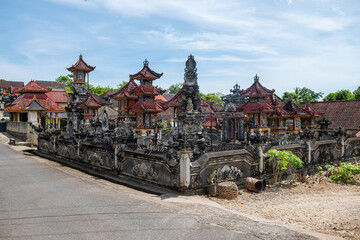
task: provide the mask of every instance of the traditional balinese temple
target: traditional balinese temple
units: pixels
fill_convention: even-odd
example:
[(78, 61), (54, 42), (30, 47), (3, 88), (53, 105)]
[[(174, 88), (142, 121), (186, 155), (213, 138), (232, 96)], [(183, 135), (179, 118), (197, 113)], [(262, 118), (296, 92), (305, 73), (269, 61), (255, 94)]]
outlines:
[(78, 61), (73, 65), (70, 67), (66, 69), (71, 72), (72, 72), (73, 76), (73, 84), (72, 88), (73, 92), (75, 92), (78, 94), (74, 94), (76, 99), (73, 99), (74, 102), (81, 102), (85, 100), (88, 96), (89, 92), (89, 73), (95, 69), (97, 67), (88, 65), (83, 59), (82, 55), (80, 54)]
[[(9, 112), (11, 117), (11, 121), (18, 121), (30, 122), (34, 125), (38, 125), (41, 121), (41, 118), (44, 117), (46, 122), (52, 126), (56, 128), (59, 126), (58, 114), (66, 111), (65, 109), (50, 98), (45, 94), (51, 91), (51, 89), (46, 88), (40, 85), (34, 81), (30, 81), (27, 85), (18, 89), (13, 93), (19, 93), (21, 94), (12, 104), (5, 108), (5, 112)], [(46, 113), (49, 113), (50, 118), (48, 121), (48, 117)], [(52, 117), (53, 115), (54, 112), (54, 118)]]
[(311, 131), (315, 131), (316, 127), (315, 118), (321, 115), (321, 113), (314, 110), (309, 107), (307, 108), (301, 108), (290, 99), (286, 103), (275, 94), (275, 90), (268, 89), (260, 84), (257, 74), (254, 78), (254, 83), (247, 89), (239, 91), (239, 95), (248, 98), (248, 102), (236, 109), (238, 111), (246, 114), (246, 120), (248, 124), (247, 132), (250, 128), (256, 130), (260, 129), (264, 132), (268, 132), (281, 134), (285, 133), (300, 132), (306, 128)]
[[(149, 68), (149, 62), (145, 59), (143, 68), (136, 74), (129, 75), (130, 79), (129, 83), (123, 87), (120, 91), (113, 95), (112, 98), (118, 100), (118, 115), (119, 121), (128, 118), (131, 120), (136, 120), (136, 126), (135, 130), (138, 131), (144, 130), (149, 131), (153, 129), (157, 132), (157, 117), (158, 113), (166, 109), (162, 105), (155, 101), (155, 96), (161, 95), (167, 90), (162, 90), (154, 86), (153, 85), (153, 81), (160, 78), (164, 73), (157, 73)], [(140, 81), (140, 85), (137, 85), (134, 80)]]
[[(170, 122), (172, 126), (176, 126), (176, 122), (175, 119), (182, 114), (181, 104), (182, 100), (182, 96), (183, 88), (181, 88), (175, 96), (170, 100), (166, 102), (161, 103), (161, 105), (167, 108), (166, 112), (164, 112), (160, 114), (162, 122), (163, 121), (168, 121)], [(218, 111), (219, 111), (219, 106), (215, 106), (215, 104), (211, 102), (205, 100), (201, 98), (201, 103), (200, 103), (202, 111), (205, 115), (209, 115)], [(217, 119), (214, 117), (205, 117), (205, 122), (201, 125), (205, 127), (210, 127), (219, 128), (219, 120), (221, 119)], [(220, 112), (222, 109), (221, 107)]]
[(84, 120), (94, 120), (99, 114), (99, 109), (103, 106), (110, 105), (113, 103), (108, 102), (100, 97), (94, 94), (91, 94), (83, 101), (76, 104), (84, 109)]
[(118, 119), (121, 120), (125, 120), (125, 118), (128, 118), (133, 121), (136, 121), (136, 114), (128, 110), (127, 108), (133, 105), (134, 105), (137, 100), (137, 96), (131, 94), (131, 93), (134, 89), (138, 87), (139, 86), (135, 83), (134, 79), (130, 79), (130, 81), (118, 92), (110, 97), (118, 101)]
[(73, 73), (74, 77), (74, 81), (72, 87), (74, 93), (72, 101), (76, 103), (80, 107), (84, 109), (84, 120), (94, 120), (99, 113), (100, 108), (106, 105), (110, 105), (113, 103), (108, 102), (102, 98), (96, 95), (91, 93), (89, 89), (89, 73), (97, 67), (88, 65), (83, 59), (81, 53), (78, 60), (74, 65), (66, 69)]

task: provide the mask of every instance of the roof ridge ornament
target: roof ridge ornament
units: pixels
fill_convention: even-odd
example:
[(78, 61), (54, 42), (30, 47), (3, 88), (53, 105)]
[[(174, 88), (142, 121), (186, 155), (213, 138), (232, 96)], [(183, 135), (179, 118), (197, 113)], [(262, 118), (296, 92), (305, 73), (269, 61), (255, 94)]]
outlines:
[(146, 57), (145, 60), (143, 63), (144, 63), (144, 67), (148, 67), (149, 62)]
[(259, 82), (259, 76), (256, 74), (254, 78), (254, 82)]
[(83, 55), (81, 53), (79, 56), (79, 59), (82, 59)]

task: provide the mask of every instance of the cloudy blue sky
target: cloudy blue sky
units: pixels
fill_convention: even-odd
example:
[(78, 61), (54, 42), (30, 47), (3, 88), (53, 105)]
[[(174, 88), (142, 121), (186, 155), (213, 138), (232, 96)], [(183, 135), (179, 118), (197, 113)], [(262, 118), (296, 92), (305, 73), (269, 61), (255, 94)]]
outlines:
[(128, 75), (135, 73), (141, 69), (145, 58), (149, 60), (151, 68), (158, 72), (164, 72), (164, 76), (154, 83), (166, 89), (171, 84), (183, 81), (184, 64), (189, 54), (193, 54), (197, 62), (200, 90), (204, 92), (228, 92), (237, 81), (243, 89), (251, 85), (255, 74), (260, 75), (260, 82), (266, 87), (275, 89), (278, 96), (284, 91), (291, 91), (296, 87), (308, 87), (316, 91), (327, 93), (342, 89), (355, 90), (360, 84), (360, 0), (250, 0), (246, 1), (218, 0), (153, 0), (149, 1), (133, 0), (0, 0), (0, 77), (9, 80), (21, 80), (27, 82), (32, 79), (53, 80), (58, 76), (67, 74), (66, 68), (75, 63), (82, 52), (86, 63), (97, 67), (90, 77), (92, 85), (114, 86), (128, 79)]

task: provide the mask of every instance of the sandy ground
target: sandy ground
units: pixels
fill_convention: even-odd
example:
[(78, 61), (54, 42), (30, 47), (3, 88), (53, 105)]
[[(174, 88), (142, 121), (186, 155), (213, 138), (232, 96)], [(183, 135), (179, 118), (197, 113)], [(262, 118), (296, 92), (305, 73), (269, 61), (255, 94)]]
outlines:
[(300, 227), (349, 239), (360, 239), (360, 185), (344, 185), (333, 183), (329, 181), (325, 181), (317, 184), (309, 183), (297, 183), (293, 185), (288, 184), (281, 187), (272, 187), (261, 193), (253, 193), (244, 189), (240, 189), (241, 194), (234, 200), (228, 200), (220, 199), (215, 197), (210, 199), (230, 209), (282, 223), (293, 225)]

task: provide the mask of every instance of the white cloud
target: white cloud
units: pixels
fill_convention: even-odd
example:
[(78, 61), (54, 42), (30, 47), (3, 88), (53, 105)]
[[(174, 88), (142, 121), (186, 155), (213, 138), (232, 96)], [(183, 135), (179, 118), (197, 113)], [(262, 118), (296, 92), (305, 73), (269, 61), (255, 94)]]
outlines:
[(342, 20), (344, 19), (338, 19), (327, 17), (312, 15), (305, 14), (291, 13), (286, 13), (281, 16), (287, 21), (295, 24), (298, 26), (317, 30), (327, 32), (329, 32), (341, 30), (346, 26), (346, 23)]

